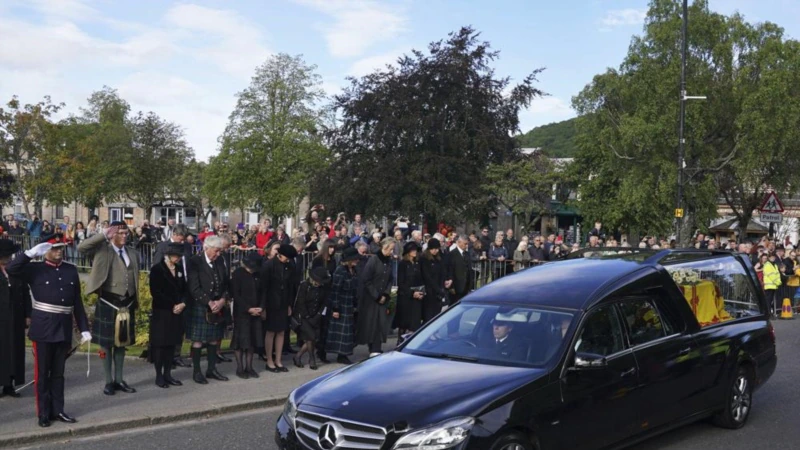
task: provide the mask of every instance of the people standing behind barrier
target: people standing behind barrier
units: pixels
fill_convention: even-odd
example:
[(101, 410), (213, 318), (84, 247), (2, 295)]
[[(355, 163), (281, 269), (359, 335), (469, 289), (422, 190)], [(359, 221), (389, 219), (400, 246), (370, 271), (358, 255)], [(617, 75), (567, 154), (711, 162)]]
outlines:
[(445, 296), (444, 287), (445, 275), (444, 268), (440, 253), (440, 243), (438, 239), (432, 238), (428, 242), (420, 262), (421, 273), (425, 287), (426, 294), (423, 300), (422, 320), (425, 324), (441, 312)]
[(262, 325), (261, 315), (264, 310), (258, 291), (260, 284), (260, 273), (263, 263), (263, 258), (256, 253), (250, 253), (242, 261), (242, 266), (234, 271), (231, 280), (231, 289), (233, 304), (234, 329), (231, 346), (234, 350), (237, 367), (236, 376), (243, 379), (254, 378), (260, 378), (257, 372), (253, 367), (254, 352), (263, 345), (264, 331)]
[(493, 243), (489, 248), (488, 254), (488, 258), (490, 262), (492, 271), (493, 280), (496, 280), (505, 275), (505, 262), (509, 256), (507, 250), (503, 244), (503, 239), (502, 235), (498, 235)]
[(382, 344), (386, 342), (388, 327), (386, 323), (388, 319), (387, 310), (391, 298), (392, 276), (392, 261), (391, 257), (395, 243), (393, 238), (387, 238), (381, 241), (378, 253), (371, 256), (359, 278), (358, 315), (356, 336), (358, 345), (368, 345), (371, 357), (382, 353)]
[[(797, 251), (793, 249), (789, 252), (788, 261), (791, 261), (791, 270), (787, 262), (786, 267), (787, 265), (786, 273), (788, 276), (786, 285), (788, 290), (788, 294), (790, 299), (800, 300), (798, 297), (798, 288), (800, 288), (800, 265), (798, 262)], [(793, 300), (795, 305), (797, 302)]]
[(768, 260), (763, 266), (763, 274), (765, 295), (773, 315), (776, 315), (781, 308), (780, 304), (781, 300), (778, 294), (782, 284), (781, 273), (781, 265), (777, 258), (777, 256), (774, 252), (768, 253)]
[(372, 239), (369, 244), (369, 254), (375, 255), (381, 252), (381, 244), (382, 234), (377, 231), (373, 231), (372, 235)]
[(52, 225), (49, 221), (45, 220), (43, 221), (42, 222), (42, 228), (41, 235), (46, 235), (53, 234), (53, 227)]
[(317, 267), (323, 267), (331, 274), (335, 271), (336, 267), (335, 254), (335, 248), (330, 240), (327, 240), (318, 244), (318, 252), (312, 261), (311, 266), (312, 270)]
[(506, 261), (506, 273), (513, 273), (515, 270), (515, 266), (513, 259), (514, 254), (517, 249), (519, 242), (514, 236), (514, 229), (508, 229), (505, 236), (503, 240), (504, 247), (506, 248), (506, 252), (507, 256)]
[(542, 236), (537, 236), (533, 238), (533, 243), (529, 250), (531, 261), (533, 265), (537, 265), (542, 263), (548, 261), (548, 254), (544, 250), (542, 243)]
[(31, 219), (26, 226), (28, 235), (35, 241), (38, 241), (39, 237), (41, 236), (43, 223), (42, 222), (36, 213), (33, 213)]
[(171, 386), (182, 386), (181, 382), (172, 377), (171, 372), (176, 347), (181, 346), (183, 342), (184, 328), (184, 317), (183, 313), (187, 304), (188, 292), (186, 274), (182, 261), (184, 257), (184, 248), (183, 243), (173, 242), (161, 242), (167, 246), (162, 253), (162, 258), (153, 265), (149, 274), (149, 287), (152, 297), (152, 310), (149, 334), (153, 362), (156, 372), (155, 385), (161, 388), (167, 388)]
[(416, 331), (422, 323), (423, 300), (425, 296), (426, 289), (418, 259), (420, 248), (413, 240), (403, 245), (403, 256), (397, 271), (397, 306), (395, 319), (398, 330), (398, 344), (402, 335), (408, 332)]
[(527, 246), (527, 242), (521, 241), (517, 246), (514, 252), (513, 260), (515, 264), (515, 271), (519, 271), (524, 269), (530, 266), (531, 258)]
[(473, 244), (471, 249), (470, 256), (473, 266), (473, 271), (475, 272), (473, 289), (476, 289), (487, 284), (489, 275), (489, 266), (487, 252), (480, 240), (476, 240)]
[(449, 252), (448, 259), (448, 269), (449, 273), (445, 275), (446, 280), (445, 284), (445, 288), (449, 290), (448, 306), (451, 306), (467, 295), (471, 288), (472, 283), (471, 279), (472, 273), (471, 269), (472, 265), (468, 247), (468, 239), (463, 236), (457, 236), (455, 240), (454, 248)]

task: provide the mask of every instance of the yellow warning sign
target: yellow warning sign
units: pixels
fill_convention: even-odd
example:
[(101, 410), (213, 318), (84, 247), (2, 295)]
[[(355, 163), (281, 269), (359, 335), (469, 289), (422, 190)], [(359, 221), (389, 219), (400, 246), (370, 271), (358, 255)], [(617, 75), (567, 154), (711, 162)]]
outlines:
[(683, 218), (684, 216), (684, 209), (680, 208), (676, 209), (675, 210), (675, 217), (678, 218)]

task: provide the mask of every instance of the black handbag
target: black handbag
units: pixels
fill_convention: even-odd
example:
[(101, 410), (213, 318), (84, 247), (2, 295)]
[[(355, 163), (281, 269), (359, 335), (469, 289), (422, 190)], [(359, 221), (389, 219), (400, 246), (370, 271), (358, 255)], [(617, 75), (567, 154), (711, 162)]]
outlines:
[(294, 315), (290, 317), (290, 328), (295, 331), (301, 327), (302, 323), (301, 319), (300, 319)]

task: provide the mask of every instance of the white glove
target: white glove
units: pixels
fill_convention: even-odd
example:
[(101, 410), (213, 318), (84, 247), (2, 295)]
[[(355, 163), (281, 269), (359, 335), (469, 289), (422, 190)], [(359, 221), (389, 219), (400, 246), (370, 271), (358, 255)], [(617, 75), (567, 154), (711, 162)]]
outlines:
[(46, 242), (37, 245), (24, 253), (31, 258), (35, 258), (43, 256), (52, 248), (53, 244)]
[(91, 333), (87, 331), (85, 331), (81, 333), (82, 339), (81, 344), (82, 344), (88, 341), (91, 341), (92, 337)]

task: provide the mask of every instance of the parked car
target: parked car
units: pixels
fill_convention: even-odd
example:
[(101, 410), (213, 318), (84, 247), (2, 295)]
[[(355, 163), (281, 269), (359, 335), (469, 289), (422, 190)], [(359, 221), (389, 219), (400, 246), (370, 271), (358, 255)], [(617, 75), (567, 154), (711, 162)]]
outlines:
[(734, 429), (744, 426), (751, 412), (753, 393), (769, 379), (776, 367), (775, 335), (769, 319), (767, 306), (748, 258), (720, 251), (599, 251), (594, 249), (585, 257), (539, 266), (503, 278), (477, 290), (427, 324), (393, 351), (322, 376), (293, 391), (276, 426), (275, 441), (281, 449), (337, 450), (342, 449), (426, 450), (439, 449), (511, 450), (594, 449), (629, 445), (679, 426), (708, 417), (722, 427)]

